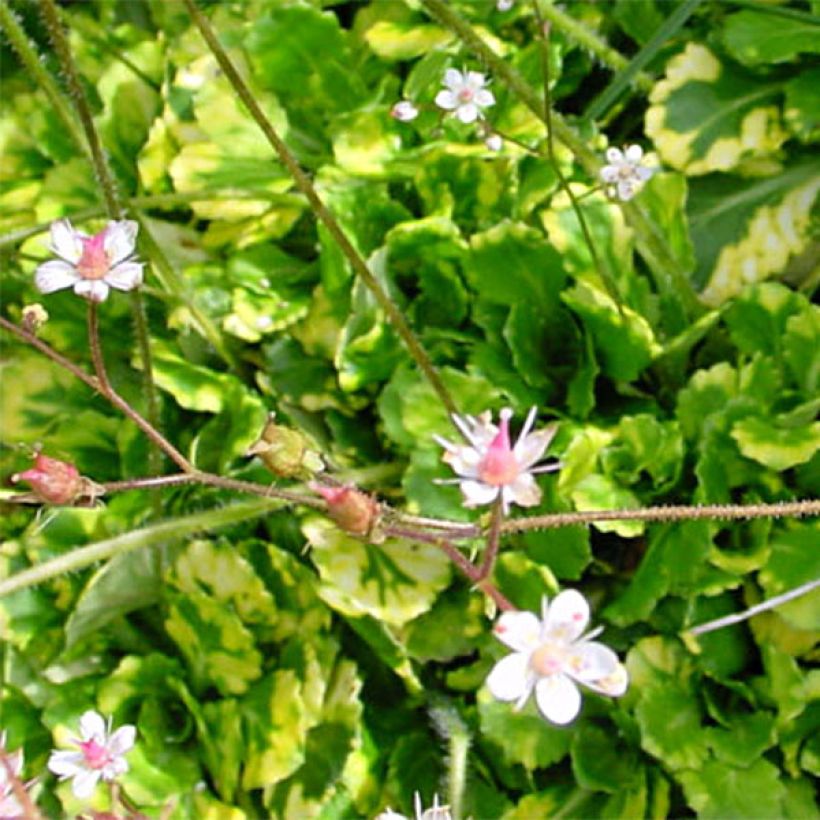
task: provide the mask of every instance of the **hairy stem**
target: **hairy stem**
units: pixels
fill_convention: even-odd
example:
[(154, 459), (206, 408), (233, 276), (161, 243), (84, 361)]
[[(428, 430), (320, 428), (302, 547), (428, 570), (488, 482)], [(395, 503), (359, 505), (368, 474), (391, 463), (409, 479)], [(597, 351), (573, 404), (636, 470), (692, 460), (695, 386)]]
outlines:
[(809, 593), (815, 589), (820, 588), (820, 579), (816, 579), (753, 606), (743, 611), (706, 622), (687, 630), (688, 634), (696, 636), (717, 630), (749, 619), (763, 612), (770, 610)]
[(492, 507), (490, 528), (487, 535), (487, 540), (482, 561), (479, 568), (479, 574), (482, 579), (488, 578), (491, 575), (498, 553), (500, 541), (501, 525), (503, 520), (503, 507), (500, 495)]
[(194, 0), (184, 0), (190, 14), (202, 35), (237, 94), (293, 178), (297, 186), (307, 199), (314, 213), (333, 238), (357, 275), (372, 293), (411, 355), (434, 389), (449, 415), (458, 413), (456, 405), (425, 350), (397, 306), (370, 270), (365, 260), (354, 246), (337, 220), (321, 199), (307, 174), (303, 170), (256, 101), (250, 90), (217, 38), (207, 19), (197, 7)]

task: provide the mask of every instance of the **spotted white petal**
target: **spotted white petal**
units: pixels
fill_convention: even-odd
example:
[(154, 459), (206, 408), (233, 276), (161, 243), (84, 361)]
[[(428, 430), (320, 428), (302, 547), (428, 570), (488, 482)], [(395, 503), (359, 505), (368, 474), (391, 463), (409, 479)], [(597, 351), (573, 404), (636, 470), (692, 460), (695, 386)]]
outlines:
[(506, 611), (499, 616), (493, 629), (494, 635), (504, 644), (517, 652), (529, 652), (538, 646), (541, 636), (542, 626), (540, 621), (535, 614), (525, 611)]
[(504, 702), (519, 701), (528, 697), (532, 687), (532, 678), (528, 666), (528, 655), (524, 653), (514, 653), (503, 658), (496, 663), (486, 680), (486, 684), (490, 692), (496, 699)]
[(122, 262), (108, 271), (104, 278), (105, 283), (112, 287), (122, 291), (126, 291), (131, 290), (141, 284), (143, 280), (143, 263), (133, 262)]
[(580, 643), (575, 645), (566, 663), (566, 672), (577, 680), (584, 683), (608, 677), (614, 673), (620, 664), (617, 656), (613, 650), (601, 643), (589, 641)]
[(442, 90), (435, 96), (435, 104), (441, 108), (447, 110), (453, 110), (458, 107), (459, 103), (457, 95), (451, 90)]
[(551, 722), (560, 725), (565, 725), (571, 722), (579, 713), (581, 704), (581, 695), (576, 685), (569, 677), (560, 674), (541, 678), (535, 683), (535, 697), (537, 706), (544, 717)]
[(622, 151), (615, 147), (611, 147), (606, 150), (606, 158), (609, 163), (613, 165), (621, 165), (624, 161), (624, 156)]
[(583, 634), (589, 620), (590, 612), (589, 605), (583, 595), (576, 590), (565, 590), (558, 594), (549, 607), (545, 621), (545, 633), (553, 639), (571, 643)]
[(72, 286), (81, 279), (79, 272), (70, 263), (60, 260), (50, 260), (38, 266), (35, 273), (35, 285), (41, 293), (48, 294)]
[(606, 165), (601, 168), (600, 175), (601, 180), (606, 183), (615, 183), (617, 180), (619, 175), (618, 168), (613, 165)]
[(109, 291), (109, 286), (102, 280), (90, 280), (80, 279), (74, 286), (74, 292), (78, 295), (83, 296), (94, 302), (102, 302), (107, 298)]
[(594, 680), (584, 681), (585, 685), (592, 690), (611, 697), (618, 697), (623, 695), (627, 691), (629, 680), (628, 672), (622, 663), (618, 663), (612, 673), (602, 678)]
[(620, 180), (617, 185), (617, 193), (619, 198), (623, 201), (627, 201), (631, 199), (636, 192), (633, 182), (630, 180)]
[(82, 238), (86, 235), (75, 230), (68, 219), (59, 219), (52, 223), (50, 231), (50, 240), (49, 245), (51, 250), (65, 261), (75, 264), (79, 261), (83, 251)]
[(643, 182), (647, 181), (654, 173), (655, 169), (643, 166), (639, 166), (635, 168), (635, 173), (638, 178)]

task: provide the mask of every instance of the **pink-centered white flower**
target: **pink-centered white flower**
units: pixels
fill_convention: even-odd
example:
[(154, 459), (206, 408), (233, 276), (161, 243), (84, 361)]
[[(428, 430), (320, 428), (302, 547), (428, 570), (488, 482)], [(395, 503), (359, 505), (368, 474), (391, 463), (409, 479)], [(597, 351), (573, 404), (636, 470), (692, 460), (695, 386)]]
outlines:
[(624, 695), (628, 684), (628, 674), (611, 648), (591, 639), (602, 632), (602, 628), (584, 634), (591, 613), (585, 597), (575, 590), (565, 590), (556, 596), (551, 606), (543, 598), (541, 619), (531, 612), (505, 612), (499, 618), (493, 630), (496, 637), (514, 651), (495, 665), (486, 681), (487, 687), (496, 699), (507, 702), (515, 701), (517, 710), (523, 706), (533, 692), (539, 710), (546, 720), (561, 725), (570, 723), (579, 713), (581, 705), (580, 684), (596, 692), (610, 696)]
[[(432, 808), (422, 810), (421, 795), (415, 791), (414, 798), (414, 817), (412, 820), (453, 820), (448, 805), (439, 805), (438, 800), (438, 796), (434, 795)], [(411, 820), (411, 819), (388, 808), (375, 817), (374, 820)]]
[(484, 74), (472, 71), (462, 72), (456, 69), (450, 68), (445, 73), (443, 81), (445, 88), (438, 93), (434, 101), (440, 108), (453, 113), (462, 123), (471, 123), (484, 115), (482, 109), (495, 104), (494, 94), (485, 88), (487, 82)]
[[(0, 818), (12, 820), (25, 817), (26, 812), (15, 793), (12, 779), (19, 781), (22, 773), (24, 762), (24, 756), (22, 748), (12, 753), (5, 750), (5, 733), (0, 733), (0, 753), (4, 755), (6, 764), (11, 771), (10, 774), (6, 765), (0, 764)], [(22, 784), (25, 790), (32, 784)]]
[(608, 192), (610, 196), (616, 197), (623, 201), (628, 201), (636, 194), (641, 187), (654, 173), (654, 169), (646, 167), (641, 164), (643, 157), (643, 150), (638, 144), (627, 146), (623, 150), (613, 147), (607, 149), (606, 154), (607, 164), (600, 169), (600, 179), (608, 185)]
[(125, 725), (112, 732), (110, 718), (107, 725), (99, 713), (89, 710), (80, 717), (80, 737), (71, 741), (78, 747), (78, 751), (56, 750), (52, 752), (47, 767), (62, 780), (73, 779), (72, 790), (75, 796), (81, 799), (90, 797), (100, 779), (109, 782), (128, 771), (129, 766), (124, 756), (135, 745), (136, 729), (133, 725)]
[(513, 411), (508, 408), (500, 410), (498, 427), (491, 420), (491, 413), (487, 411), (478, 416), (453, 416), (453, 420), (466, 439), (467, 444), (457, 444), (437, 435), (433, 437), (445, 450), (443, 458), (461, 478), (437, 480), (437, 483), (459, 483), (467, 507), (490, 504), (500, 497), (504, 514), (508, 512), (511, 502), (527, 508), (536, 505), (541, 501), (541, 491), (534, 479), (534, 474), (552, 471), (560, 468), (560, 463), (534, 467), (541, 460), (557, 429), (555, 425), (530, 433), (538, 408), (532, 407), (514, 446), (511, 445), (508, 425)]
[(67, 218), (52, 222), (50, 236), (50, 249), (60, 258), (42, 263), (35, 271), (35, 284), (42, 293), (47, 294), (70, 287), (78, 294), (94, 302), (102, 302), (107, 298), (110, 288), (127, 291), (139, 286), (143, 279), (143, 263), (133, 260), (138, 223), (129, 220), (111, 221), (103, 230), (92, 236), (75, 229)]

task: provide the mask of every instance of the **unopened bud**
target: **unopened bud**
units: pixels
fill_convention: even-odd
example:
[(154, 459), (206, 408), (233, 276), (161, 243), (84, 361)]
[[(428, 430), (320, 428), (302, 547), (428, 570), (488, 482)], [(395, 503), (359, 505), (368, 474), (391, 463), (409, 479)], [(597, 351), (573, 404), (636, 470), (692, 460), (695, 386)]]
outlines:
[(30, 484), (34, 495), (41, 501), (53, 504), (70, 504), (85, 494), (86, 481), (74, 465), (37, 453), (33, 467), (23, 472), (12, 476), (12, 482), (25, 481)]
[(394, 105), (390, 113), (393, 118), (402, 122), (408, 122), (413, 120), (418, 116), (419, 112), (418, 108), (410, 101), (406, 100), (402, 100)]
[(350, 486), (330, 487), (312, 483), (309, 487), (323, 497), (327, 503), (328, 507), (327, 511), (330, 518), (343, 530), (351, 534), (365, 536), (370, 535), (375, 528), (379, 518), (379, 506), (374, 498)]
[(22, 310), (22, 319), (21, 324), (23, 329), (33, 334), (43, 325), (48, 321), (49, 316), (46, 310), (38, 303), (29, 305), (25, 305)]
[(497, 134), (491, 134), (485, 138), (485, 144), (488, 149), (492, 151), (498, 151), (502, 150), (503, 146), (503, 140), (501, 136)]
[(310, 448), (307, 438), (299, 431), (275, 423), (275, 413), (271, 413), (258, 441), (251, 446), (246, 453), (247, 457), (258, 456), (273, 474), (286, 478), (306, 479), (325, 468), (320, 454)]

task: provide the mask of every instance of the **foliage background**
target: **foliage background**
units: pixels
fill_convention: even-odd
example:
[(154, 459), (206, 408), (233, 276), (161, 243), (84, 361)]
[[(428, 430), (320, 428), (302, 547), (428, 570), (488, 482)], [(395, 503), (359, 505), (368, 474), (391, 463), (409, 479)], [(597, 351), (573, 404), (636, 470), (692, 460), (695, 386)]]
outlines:
[[(10, 748), (25, 746), (28, 777), (42, 773), (54, 733), (92, 706), (139, 727), (125, 789), (153, 817), (171, 801), (174, 817), (369, 817), (388, 804), (409, 813), (414, 791), (448, 793), (447, 770), (468, 750), (464, 815), (478, 817), (817, 817), (814, 777), (819, 774), (818, 592), (750, 621), (685, 643), (679, 632), (818, 577), (817, 525), (810, 521), (610, 523), (505, 537), (495, 575), (500, 590), (523, 609), (567, 584), (582, 589), (631, 672), (631, 691), (616, 703), (589, 696), (580, 719), (564, 729), (492, 701), (481, 683), (503, 650), (492, 637), (483, 601), (432, 547), (408, 543), (364, 544), (344, 536), (316, 513), (238, 500), (226, 491), (188, 487), (112, 495), (101, 508), (34, 511), (4, 505), (2, 576), (84, 546), (146, 528), (144, 547), (0, 600), (3, 665), (2, 714)], [(597, 270), (551, 164), (510, 142), (491, 153), (470, 128), (426, 110), (415, 123), (397, 123), (388, 112), (401, 96), (429, 105), (447, 66), (483, 69), (455, 35), (413, 2), (257, 1), (207, 4), (209, 17), (259, 102), (423, 342), (463, 413), (511, 405), (519, 417), (533, 404), (562, 424), (552, 451), (566, 466), (542, 481), (545, 511), (786, 500), (818, 495), (820, 321), (810, 298), (817, 284), (818, 3), (701, 2), (675, 27), (667, 22), (683, 4), (646, 0), (565, 4), (568, 16), (614, 51), (599, 52), (555, 20), (549, 44), (555, 102), (593, 152), (632, 141), (653, 145), (663, 169), (629, 207), (607, 201), (577, 157), (559, 144), (557, 160), (581, 200), (602, 266)], [(470, 521), (456, 490), (431, 484), (447, 473), (431, 435), (448, 433), (446, 414), (391, 328), (239, 103), (180, 2), (100, 0), (61, 7), (100, 133), (151, 263), (145, 287), (163, 430), (202, 469), (269, 482), (261, 464), (243, 457), (270, 411), (310, 436), (335, 470), (411, 513)], [(90, 165), (47, 99), (4, 42), (1, 213), (4, 312), (19, 320), (21, 305), (42, 300), (52, 317), (40, 335), (79, 361), (86, 356), (83, 304), (68, 291), (41, 300), (31, 282), (49, 220), (66, 214), (84, 226), (101, 224), (104, 211)], [(148, 474), (147, 442), (106, 403), (34, 352), (4, 338), (2, 475), (22, 470), (34, 441), (100, 482)], [(449, 3), (537, 90), (543, 80), (531, 7), (522, 0), (509, 13), (480, 0)], [(127, 299), (115, 294), (100, 311), (106, 357), (115, 386), (139, 408), (144, 400)], [(496, 78), (490, 122), (522, 142), (543, 148), (544, 124)], [(66, 785), (43, 776), (38, 800), (51, 816), (80, 809)], [(55, 77), (59, 72), (33, 3), (12, 6)], [(635, 207), (665, 247), (667, 265), (636, 249)], [(623, 58), (648, 57), (631, 81)], [(159, 538), (148, 537), (159, 520), (178, 523)]]

